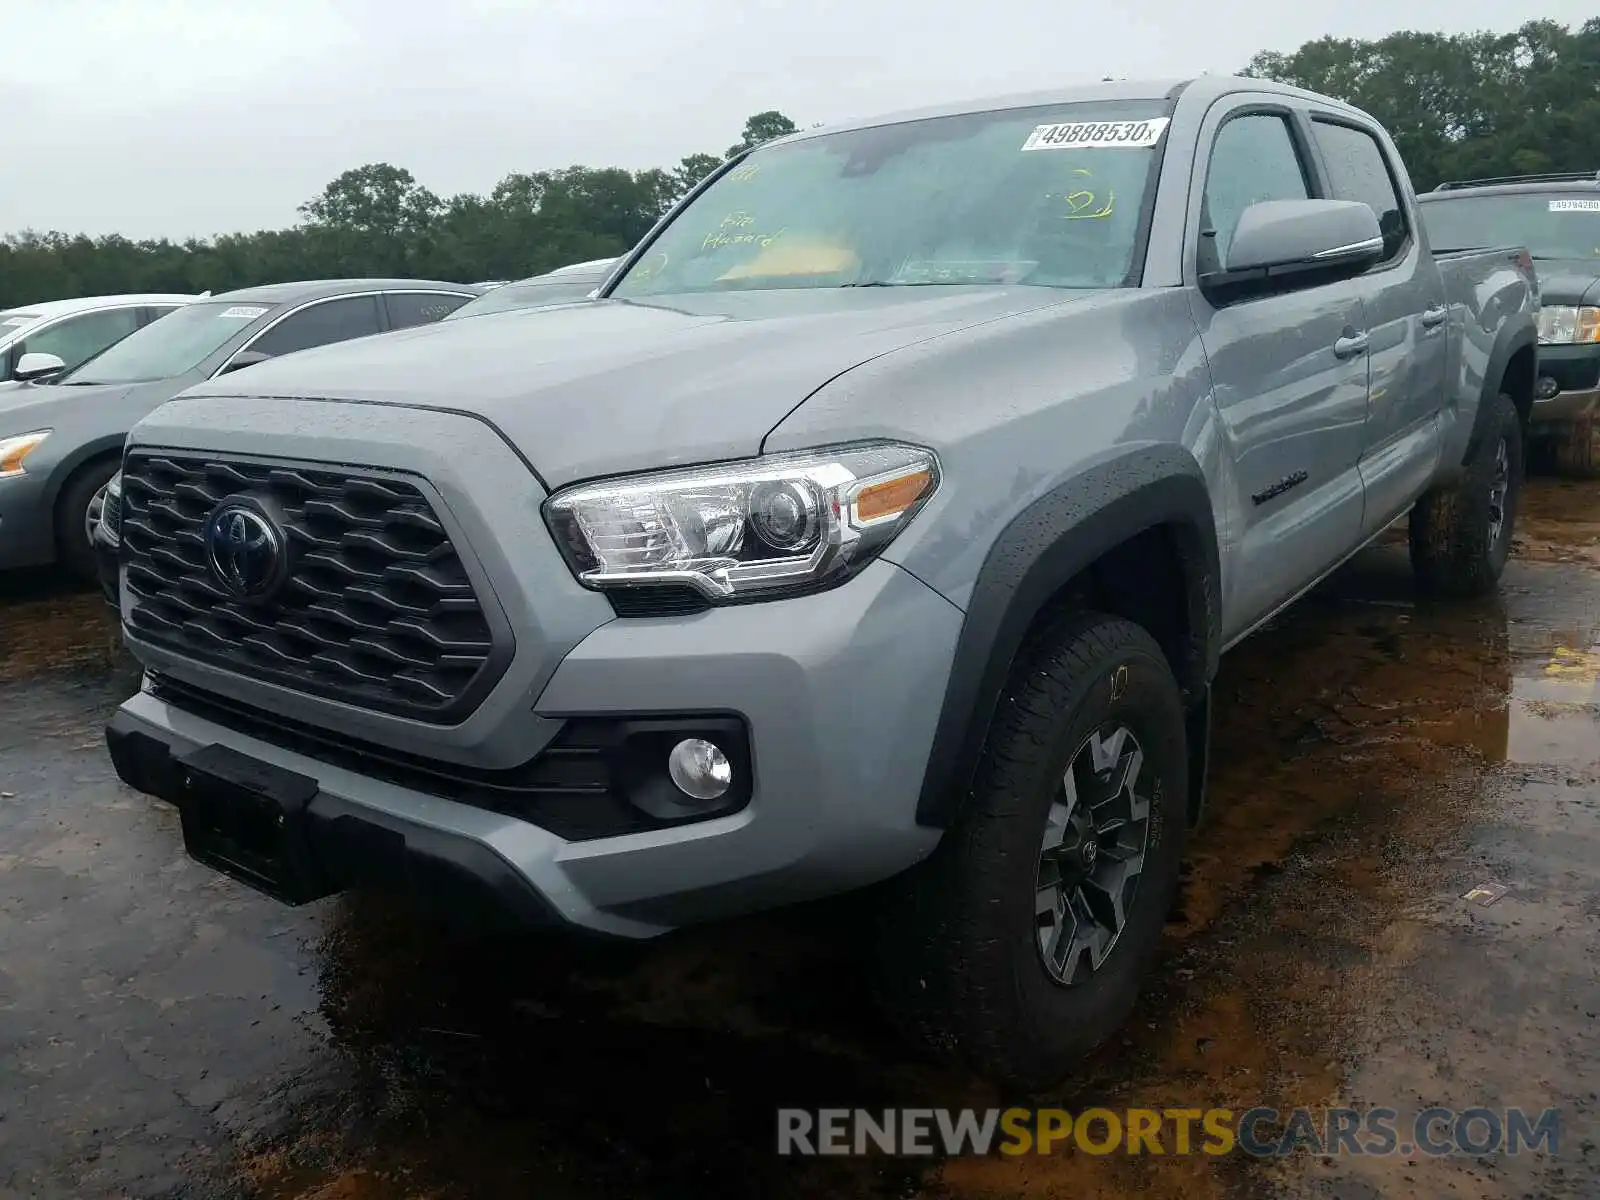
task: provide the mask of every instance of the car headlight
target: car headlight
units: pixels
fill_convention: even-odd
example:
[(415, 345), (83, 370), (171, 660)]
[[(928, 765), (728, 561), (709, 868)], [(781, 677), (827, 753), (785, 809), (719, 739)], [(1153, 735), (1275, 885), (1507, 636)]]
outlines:
[(581, 584), (600, 590), (669, 584), (688, 585), (713, 601), (762, 597), (815, 589), (847, 579), (886, 547), (939, 486), (939, 461), (928, 449), (893, 442), (874, 442), (582, 484), (558, 492), (546, 502), (546, 517), (560, 548)]
[(1538, 341), (1543, 344), (1579, 344), (1600, 342), (1600, 307), (1542, 306), (1538, 315)]
[(50, 430), (40, 430), (20, 435), (0, 438), (0, 478), (24, 474), (23, 460), (49, 436)]

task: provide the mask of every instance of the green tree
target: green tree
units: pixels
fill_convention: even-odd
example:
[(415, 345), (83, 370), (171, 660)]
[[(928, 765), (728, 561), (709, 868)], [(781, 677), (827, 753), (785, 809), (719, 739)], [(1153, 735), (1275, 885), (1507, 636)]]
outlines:
[(1400, 31), (1374, 41), (1325, 38), (1306, 43), (1291, 53), (1263, 52), (1253, 57), (1244, 74), (1286, 82), (1340, 98), (1378, 117), (1392, 133), (1417, 187), (1427, 190), (1443, 179), (1600, 169), (1600, 18), (1592, 18), (1574, 30), (1550, 21), (1533, 21), (1505, 35), (1483, 32), (1455, 35)]
[(797, 128), (796, 124), (782, 113), (775, 110), (768, 110), (751, 116), (747, 119), (740, 141), (729, 148), (724, 157), (732, 157), (766, 141), (795, 132)]

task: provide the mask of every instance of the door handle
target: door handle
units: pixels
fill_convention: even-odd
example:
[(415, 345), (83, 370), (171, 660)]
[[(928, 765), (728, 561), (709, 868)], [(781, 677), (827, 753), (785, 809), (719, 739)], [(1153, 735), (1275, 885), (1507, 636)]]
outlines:
[(1437, 305), (1424, 310), (1421, 316), (1421, 323), (1424, 328), (1429, 329), (1437, 327), (1445, 322), (1448, 315), (1448, 309), (1443, 305)]
[(1351, 335), (1342, 336), (1333, 343), (1333, 352), (1338, 359), (1346, 359), (1354, 357), (1367, 351), (1370, 340), (1365, 332)]

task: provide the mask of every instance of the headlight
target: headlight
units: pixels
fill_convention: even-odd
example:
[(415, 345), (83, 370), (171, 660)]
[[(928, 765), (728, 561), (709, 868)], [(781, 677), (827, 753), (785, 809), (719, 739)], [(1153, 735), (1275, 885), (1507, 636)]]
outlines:
[(0, 439), (0, 478), (22, 474), (24, 459), (49, 436), (50, 430), (41, 430), (25, 434)]
[(1600, 343), (1600, 307), (1548, 306), (1540, 308), (1538, 318), (1538, 340), (1543, 344)]
[(843, 581), (877, 555), (906, 525), (939, 486), (939, 462), (930, 450), (898, 443), (876, 442), (579, 485), (554, 494), (546, 504), (546, 516), (558, 544), (580, 582), (596, 590), (672, 584), (688, 585), (714, 601), (811, 589)]

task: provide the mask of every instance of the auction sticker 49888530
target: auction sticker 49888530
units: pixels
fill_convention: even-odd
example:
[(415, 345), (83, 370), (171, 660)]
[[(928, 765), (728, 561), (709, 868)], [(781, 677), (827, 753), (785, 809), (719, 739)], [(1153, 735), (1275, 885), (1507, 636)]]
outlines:
[(1168, 117), (1134, 121), (1086, 121), (1040, 125), (1034, 128), (1020, 148), (1024, 151), (1066, 149), (1115, 148), (1142, 149), (1154, 146), (1169, 123)]

